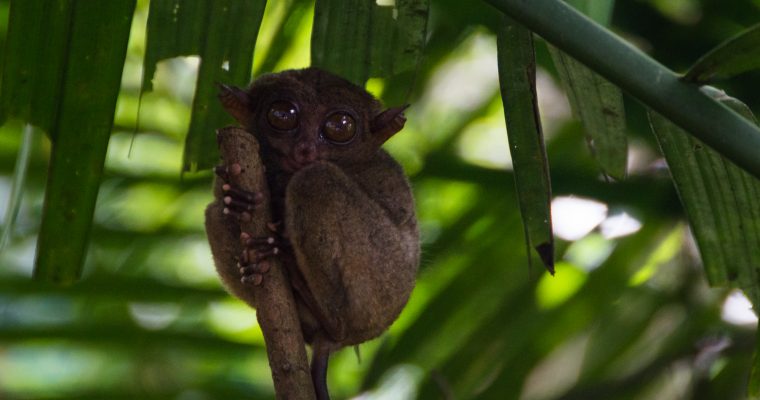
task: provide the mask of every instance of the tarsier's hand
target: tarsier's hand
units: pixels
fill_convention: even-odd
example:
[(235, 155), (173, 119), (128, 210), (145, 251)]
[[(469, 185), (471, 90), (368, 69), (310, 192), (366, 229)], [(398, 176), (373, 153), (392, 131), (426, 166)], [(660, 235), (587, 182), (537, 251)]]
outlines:
[[(258, 285), (263, 282), (263, 275), (270, 270), (269, 257), (280, 255), (280, 245), (281, 239), (276, 234), (278, 224), (268, 223), (268, 227), (272, 231), (272, 235), (263, 237), (254, 237), (249, 233), (241, 231), (240, 240), (242, 250), (237, 263), (240, 274), (240, 283)], [(221, 187), (222, 191), (223, 214), (233, 218), (237, 221), (250, 221), (252, 212), (263, 203), (264, 196), (257, 192), (249, 192), (236, 187), (230, 183), (230, 177), (239, 175), (242, 167), (238, 164), (232, 164), (228, 166), (222, 165), (215, 168), (215, 172), (223, 182)]]
[[(251, 283), (255, 285), (260, 285), (263, 280), (263, 275), (270, 270), (269, 258), (281, 255), (281, 248), (283, 241), (273, 230), (273, 235), (262, 237), (253, 237), (248, 233), (242, 231), (240, 238), (243, 249), (237, 265), (240, 271), (242, 283)], [(268, 224), (271, 230), (275, 224)]]
[(222, 189), (223, 196), (222, 199), (224, 206), (223, 213), (231, 216), (235, 218), (239, 221), (251, 221), (251, 212), (263, 203), (263, 194), (248, 192), (233, 186), (230, 182), (230, 176), (235, 176), (241, 174), (241, 166), (238, 164), (233, 164), (229, 166), (222, 165), (215, 168), (216, 174), (223, 180)]

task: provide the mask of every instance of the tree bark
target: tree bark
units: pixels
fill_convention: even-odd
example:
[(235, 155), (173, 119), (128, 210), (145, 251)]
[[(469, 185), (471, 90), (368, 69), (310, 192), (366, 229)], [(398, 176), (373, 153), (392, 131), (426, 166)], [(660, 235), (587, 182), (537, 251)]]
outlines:
[[(310, 374), (304, 341), (291, 285), (282, 269), (280, 260), (275, 257), (269, 260), (271, 266), (260, 285), (251, 285), (257, 305), (256, 315), (264, 337), (277, 399), (292, 400), (315, 400), (315, 394)], [(227, 166), (237, 163), (242, 168), (239, 175), (230, 174), (230, 183), (245, 191), (262, 193), (264, 203), (253, 211), (251, 220), (241, 222), (241, 232), (249, 233), (253, 237), (263, 237), (271, 235), (266, 223), (271, 222), (270, 194), (260, 156), (260, 147), (254, 136), (241, 128), (229, 127), (217, 130), (217, 137), (222, 158)]]

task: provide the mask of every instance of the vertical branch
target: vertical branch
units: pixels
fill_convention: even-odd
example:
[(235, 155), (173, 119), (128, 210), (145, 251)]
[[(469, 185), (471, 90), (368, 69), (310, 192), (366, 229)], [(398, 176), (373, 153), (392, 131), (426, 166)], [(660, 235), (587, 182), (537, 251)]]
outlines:
[[(280, 261), (276, 258), (271, 260), (271, 268), (260, 285), (252, 286), (257, 306), (257, 318), (264, 337), (277, 398), (291, 400), (316, 398), (309, 370), (304, 341), (290, 283), (282, 270)], [(262, 237), (270, 234), (266, 225), (272, 218), (269, 203), (270, 194), (259, 154), (259, 144), (251, 134), (241, 128), (227, 127), (217, 131), (217, 137), (221, 154), (226, 165), (239, 164), (241, 168), (241, 173), (230, 177), (230, 183), (245, 191), (261, 193), (264, 197), (263, 205), (254, 209), (251, 221), (241, 223), (241, 232), (248, 232), (254, 237)]]

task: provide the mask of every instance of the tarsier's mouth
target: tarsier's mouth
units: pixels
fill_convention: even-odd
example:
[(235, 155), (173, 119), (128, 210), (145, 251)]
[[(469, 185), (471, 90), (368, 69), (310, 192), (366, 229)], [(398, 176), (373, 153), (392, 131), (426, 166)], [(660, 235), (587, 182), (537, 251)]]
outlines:
[(290, 173), (294, 173), (306, 166), (312, 163), (314, 161), (309, 161), (299, 162), (290, 157), (283, 157), (281, 163), (283, 170)]

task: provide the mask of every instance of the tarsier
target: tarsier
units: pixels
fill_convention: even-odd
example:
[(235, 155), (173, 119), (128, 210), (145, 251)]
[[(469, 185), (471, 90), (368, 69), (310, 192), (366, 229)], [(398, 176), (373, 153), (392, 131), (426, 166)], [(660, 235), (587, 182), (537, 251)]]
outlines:
[(261, 194), (245, 192), (225, 180), (225, 166), (221, 166), (215, 189), (215, 199), (206, 210), (206, 228), (217, 270), (229, 291), (256, 308), (252, 288), (266, 279), (270, 257), (279, 257), (292, 285), (304, 338), (312, 347), (312, 378), (319, 399), (328, 398), (326, 383), (327, 362), (330, 352), (375, 338), (389, 327), (404, 307), (413, 288), (419, 261), (419, 236), (410, 186), (400, 167), (380, 145), (404, 127), (403, 107), (383, 110), (379, 101), (363, 89), (339, 77), (314, 68), (263, 75), (246, 90), (221, 85), (220, 99), (227, 111), (260, 142), (262, 158), (271, 195), (273, 217), (271, 237), (254, 238), (240, 231), (239, 219), (251, 217), (249, 211), (261, 203)]

